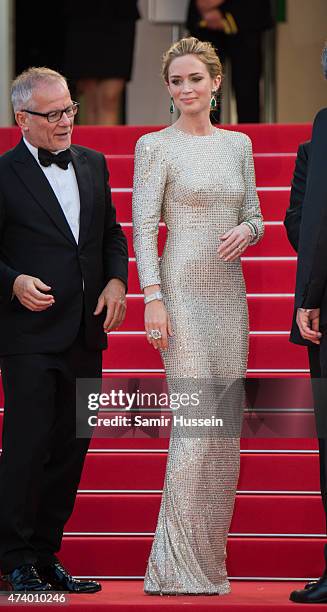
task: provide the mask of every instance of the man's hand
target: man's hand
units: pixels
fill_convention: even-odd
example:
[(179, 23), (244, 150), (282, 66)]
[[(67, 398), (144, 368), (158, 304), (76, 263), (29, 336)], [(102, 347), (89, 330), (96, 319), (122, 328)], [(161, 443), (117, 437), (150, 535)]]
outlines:
[(205, 23), (205, 27), (212, 30), (224, 30), (224, 20), (222, 12), (218, 9), (216, 10), (211, 10), (202, 14), (203, 18), (203, 20)]
[(125, 284), (119, 279), (114, 279), (110, 280), (100, 295), (94, 315), (98, 315), (102, 312), (104, 307), (106, 306), (107, 312), (103, 327), (105, 332), (106, 333), (120, 326), (125, 317), (126, 310)]
[(47, 292), (51, 290), (51, 287), (43, 283), (40, 279), (28, 275), (20, 274), (15, 280), (13, 286), (13, 292), (22, 305), (33, 312), (37, 312), (45, 310), (54, 304), (55, 301), (53, 295), (49, 294), (45, 294), (42, 292)]
[(296, 321), (300, 331), (301, 335), (305, 340), (309, 340), (315, 344), (320, 344), (320, 339), (322, 335), (319, 331), (320, 308), (308, 309), (298, 308), (297, 310)]
[(211, 10), (219, 7), (226, 0), (196, 0), (196, 6), (199, 12), (202, 14)]

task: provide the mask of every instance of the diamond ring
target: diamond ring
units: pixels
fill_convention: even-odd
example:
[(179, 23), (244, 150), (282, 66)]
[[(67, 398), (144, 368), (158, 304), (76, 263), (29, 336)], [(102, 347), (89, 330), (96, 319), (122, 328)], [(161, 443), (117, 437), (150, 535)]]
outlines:
[(162, 336), (162, 334), (160, 330), (156, 329), (151, 329), (149, 333), (148, 334), (149, 338), (157, 340), (161, 338)]

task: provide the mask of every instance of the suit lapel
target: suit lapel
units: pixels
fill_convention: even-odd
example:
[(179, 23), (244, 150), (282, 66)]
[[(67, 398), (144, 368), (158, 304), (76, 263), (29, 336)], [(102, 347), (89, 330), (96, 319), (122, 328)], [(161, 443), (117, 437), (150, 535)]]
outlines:
[(91, 172), (87, 158), (84, 153), (79, 151), (76, 147), (72, 146), (71, 148), (74, 167), (78, 185), (80, 198), (80, 220), (79, 239), (78, 244), (79, 248), (82, 246), (86, 239), (92, 216), (93, 210), (93, 206), (94, 190)]
[(76, 246), (76, 242), (59, 202), (46, 177), (36, 161), (25, 145), (22, 140), (16, 148), (16, 152), (14, 160), (14, 169), (23, 182), (30, 193), (66, 238)]

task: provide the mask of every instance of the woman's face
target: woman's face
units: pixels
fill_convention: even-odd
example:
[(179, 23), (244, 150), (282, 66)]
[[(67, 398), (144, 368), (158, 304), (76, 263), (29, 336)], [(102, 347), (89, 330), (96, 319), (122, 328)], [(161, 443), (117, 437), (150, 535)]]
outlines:
[(212, 79), (205, 64), (195, 55), (191, 54), (176, 58), (170, 63), (168, 74), (168, 88), (171, 95), (173, 97), (175, 106), (179, 109), (181, 113), (192, 115), (205, 111), (209, 112), (211, 95), (213, 90), (217, 90), (220, 86), (221, 78), (219, 77)]

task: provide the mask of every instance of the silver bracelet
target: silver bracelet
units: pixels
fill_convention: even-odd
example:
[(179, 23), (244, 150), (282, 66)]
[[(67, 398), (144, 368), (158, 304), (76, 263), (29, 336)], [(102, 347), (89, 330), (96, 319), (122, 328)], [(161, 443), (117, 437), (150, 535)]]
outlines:
[(157, 291), (153, 293), (148, 295), (149, 296), (144, 296), (144, 303), (147, 304), (152, 301), (157, 300), (163, 300), (163, 297), (161, 291)]
[(255, 224), (250, 221), (243, 221), (243, 224), (247, 225), (251, 231), (253, 239), (256, 239), (258, 235), (258, 231), (256, 226), (255, 225)]

